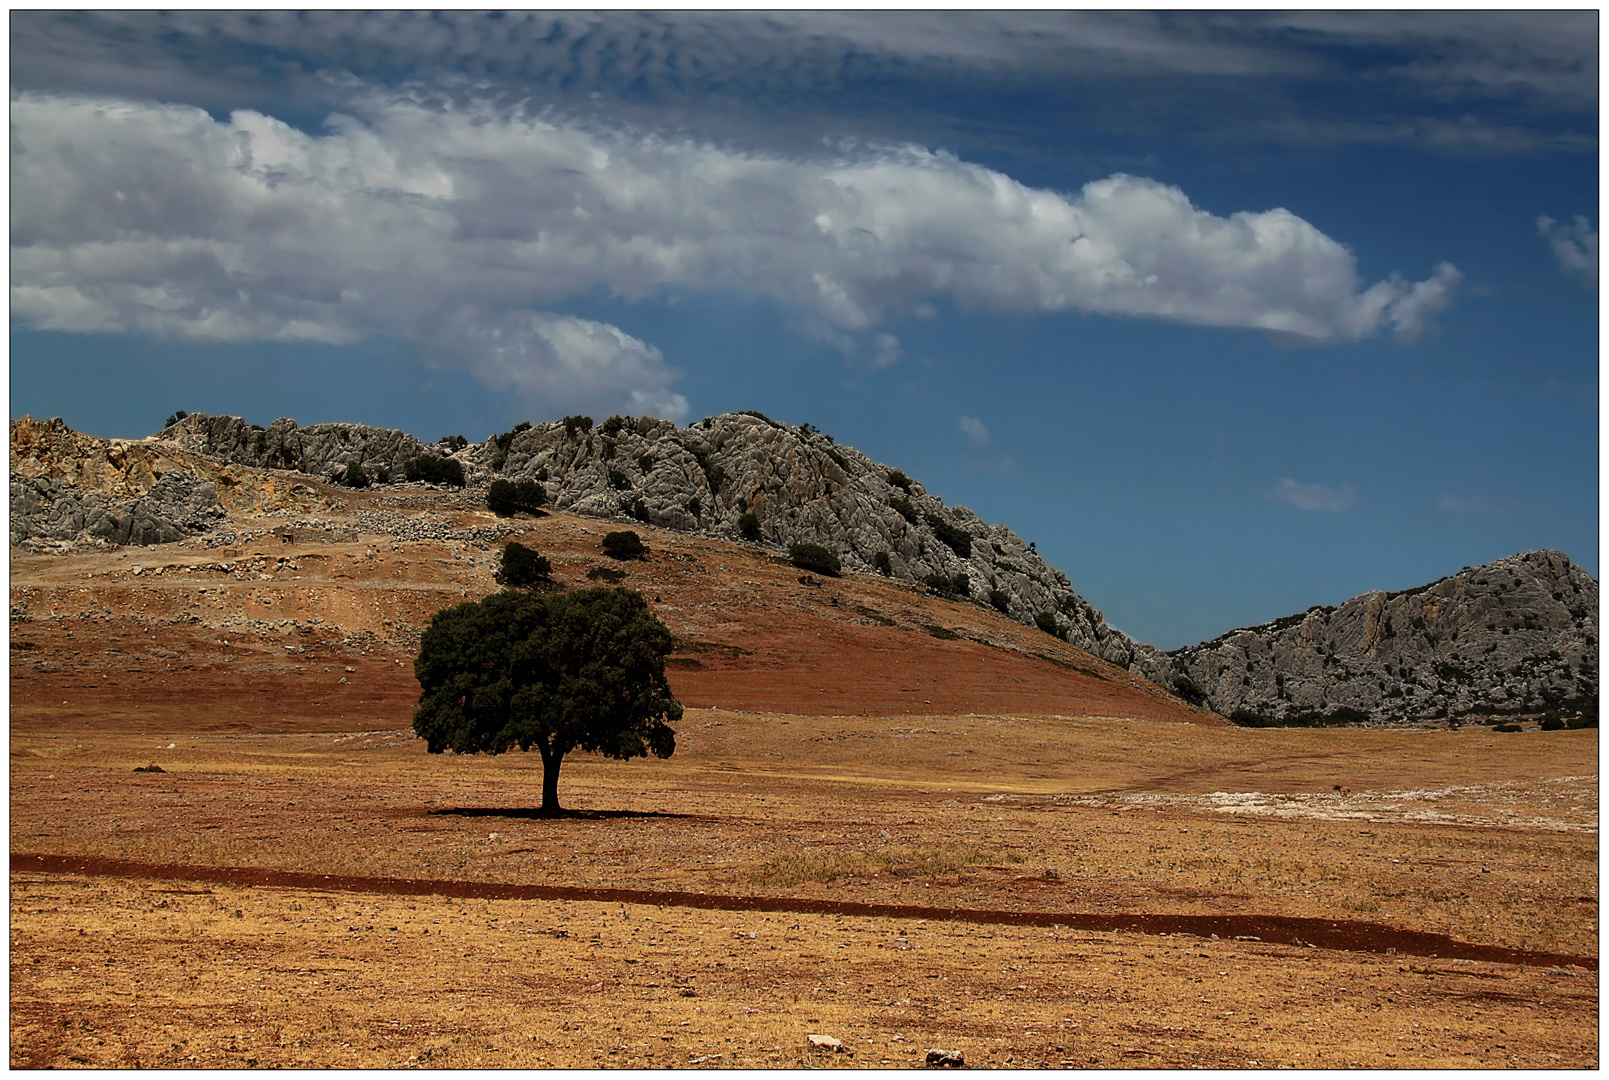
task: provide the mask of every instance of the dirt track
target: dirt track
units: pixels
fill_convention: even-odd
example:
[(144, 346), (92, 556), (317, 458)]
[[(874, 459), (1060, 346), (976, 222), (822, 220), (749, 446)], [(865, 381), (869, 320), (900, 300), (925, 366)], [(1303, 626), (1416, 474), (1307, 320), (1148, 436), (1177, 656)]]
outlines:
[(12, 853), (11, 872), (65, 874), (362, 893), (390, 896), (438, 896), (484, 900), (560, 900), (741, 912), (773, 912), (1062, 928), (1074, 930), (1227, 938), (1346, 951), (1408, 955), (1506, 964), (1571, 965), (1596, 972), (1597, 957), (1512, 949), (1456, 941), (1444, 935), (1408, 931), (1376, 923), (1264, 915), (1094, 914), (1084, 913), (986, 910), (655, 890), (524, 885), (477, 881), (426, 880), (303, 873), (260, 868), (163, 865), (126, 860)]

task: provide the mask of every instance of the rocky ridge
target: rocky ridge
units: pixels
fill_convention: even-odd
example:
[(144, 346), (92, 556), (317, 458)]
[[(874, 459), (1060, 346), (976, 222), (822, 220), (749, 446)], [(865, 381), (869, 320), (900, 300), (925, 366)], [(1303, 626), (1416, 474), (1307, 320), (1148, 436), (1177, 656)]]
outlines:
[(1368, 592), (1333, 608), (1320, 607), (1165, 654), (1142, 645), (1130, 669), (1242, 724), (1398, 723), (1451, 717), (1556, 714), (1597, 715), (1598, 582), (1558, 551), (1537, 551), (1506, 557), (1403, 592)]

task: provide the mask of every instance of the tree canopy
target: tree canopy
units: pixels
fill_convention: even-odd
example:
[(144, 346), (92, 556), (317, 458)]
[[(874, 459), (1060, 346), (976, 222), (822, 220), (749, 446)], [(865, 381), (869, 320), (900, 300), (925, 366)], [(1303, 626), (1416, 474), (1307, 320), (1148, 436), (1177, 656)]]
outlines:
[(423, 636), (414, 672), (423, 689), (413, 726), (431, 753), (498, 754), (515, 748), (540, 751), (544, 767), (542, 812), (558, 813), (558, 773), (564, 756), (576, 749), (622, 760), (653, 754), (664, 759), (674, 752), (675, 734), (671, 727), (683, 714), (664, 676), (664, 658), (673, 648), (673, 637), (636, 591), (620, 588), (596, 588), (561, 594), (501, 593), (438, 612)]

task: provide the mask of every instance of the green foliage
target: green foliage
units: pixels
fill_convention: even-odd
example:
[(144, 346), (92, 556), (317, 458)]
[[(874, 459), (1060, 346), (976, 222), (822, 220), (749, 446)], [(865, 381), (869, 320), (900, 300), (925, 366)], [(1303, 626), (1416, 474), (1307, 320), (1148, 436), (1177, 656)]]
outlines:
[(721, 465), (711, 462), (708, 450), (697, 445), (686, 448), (694, 457), (706, 477), (707, 482), (712, 493), (718, 492), (724, 480), (725, 474)]
[(911, 494), (911, 488), (912, 482), (908, 476), (899, 469), (892, 469), (887, 474), (887, 479), (890, 485), (902, 489), (907, 495)]
[(551, 580), (551, 564), (546, 557), (516, 542), (510, 542), (502, 551), (500, 568), (494, 575), (494, 580), (508, 587), (521, 588), (528, 587)]
[(625, 560), (641, 558), (647, 554), (647, 549), (637, 532), (626, 530), (607, 533), (602, 542), (602, 550), (605, 555), (618, 560)]
[(1565, 720), (1557, 716), (1548, 716), (1541, 720), (1540, 729), (1544, 731), (1551, 731), (1564, 730), (1566, 726)]
[(1009, 595), (996, 589), (991, 589), (987, 595), (987, 599), (991, 606), (1004, 615), (1009, 613), (1009, 603), (1010, 599)]
[(575, 415), (565, 417), (562, 422), (568, 438), (574, 438), (578, 432), (590, 432), (593, 426), (593, 420), (590, 416)]
[(601, 580), (611, 584), (616, 584), (629, 575), (624, 571), (608, 567), (598, 566), (588, 570), (585, 576), (590, 580), (596, 581)]
[[(841, 471), (847, 473), (849, 468), (846, 460), (839, 452), (832, 448), (822, 448), (825, 455), (835, 463)], [(828, 441), (831, 441), (830, 436)]]
[(1186, 675), (1179, 675), (1173, 682), (1173, 690), (1178, 697), (1195, 706), (1205, 706), (1208, 699), (1204, 690), (1192, 679)]
[(623, 761), (652, 754), (665, 759), (674, 753), (675, 733), (670, 726), (683, 715), (664, 675), (664, 659), (674, 647), (674, 638), (637, 592), (616, 588), (596, 588), (567, 593), (502, 593), (437, 612), (423, 636), (414, 669), (423, 692), (412, 725), (431, 753), (498, 754), (514, 749), (538, 749), (543, 761), (542, 812), (559, 813), (558, 778), (564, 756), (579, 749)]
[(919, 514), (915, 507), (908, 500), (898, 496), (893, 496), (889, 501), (889, 505), (898, 512), (910, 523), (914, 523), (919, 519)]
[(466, 437), (460, 434), (444, 435), (438, 440), (438, 444), (446, 447), (451, 451), (455, 452), (463, 449), (468, 446), (468, 441)]
[(466, 484), (462, 464), (454, 459), (422, 455), (409, 460), (405, 466), (405, 477), (408, 481), (433, 483), (444, 486), (462, 487)]
[(369, 486), (370, 480), (362, 466), (357, 462), (350, 462), (342, 476), (342, 483), (346, 486), (354, 488), (365, 488)]
[(889, 552), (885, 551), (878, 551), (874, 557), (874, 568), (881, 574), (886, 577), (891, 576), (893, 571)]
[(164, 429), (171, 427), (187, 417), (189, 415), (186, 411), (181, 409), (176, 411), (169, 416), (163, 426)]
[(640, 471), (646, 475), (654, 469), (655, 459), (651, 453), (644, 453), (638, 457), (637, 462)]
[(969, 534), (953, 525), (937, 514), (929, 512), (924, 515), (926, 521), (938, 539), (949, 547), (961, 558), (970, 558), (972, 539)]
[(517, 483), (498, 478), (489, 485), (486, 497), (487, 507), (499, 516), (509, 516), (516, 513), (538, 514), (541, 506), (547, 501), (545, 487), (531, 480), (522, 480)]
[(841, 572), (841, 563), (837, 556), (819, 545), (806, 542), (791, 544), (789, 551), (789, 560), (795, 567), (831, 576), (839, 576)]
[(644, 500), (640, 498), (632, 502), (628, 511), (629, 515), (640, 522), (648, 523), (650, 519), (649, 511)]
[(738, 415), (745, 415), (757, 418), (774, 428), (780, 428), (783, 426), (759, 411), (753, 410), (740, 410)]
[(261, 455), (265, 453), (267, 448), (266, 430), (261, 428), (256, 428), (253, 443), (255, 453)]
[(960, 573), (952, 577), (941, 573), (933, 573), (923, 579), (923, 583), (930, 591), (943, 596), (971, 596), (971, 584), (968, 575), (964, 573)]
[(628, 422), (624, 416), (612, 415), (603, 422), (600, 429), (604, 435), (612, 437), (618, 435), (626, 426)]
[(611, 469), (608, 474), (609, 485), (617, 490), (625, 490), (632, 486), (629, 479), (622, 471)]
[(761, 526), (757, 515), (751, 512), (746, 512), (739, 518), (738, 529), (741, 537), (746, 540), (758, 542), (761, 538)]
[(1037, 627), (1046, 633), (1059, 638), (1065, 639), (1067, 633), (1066, 629), (1053, 614), (1047, 611), (1041, 611), (1035, 614), (1035, 623)]

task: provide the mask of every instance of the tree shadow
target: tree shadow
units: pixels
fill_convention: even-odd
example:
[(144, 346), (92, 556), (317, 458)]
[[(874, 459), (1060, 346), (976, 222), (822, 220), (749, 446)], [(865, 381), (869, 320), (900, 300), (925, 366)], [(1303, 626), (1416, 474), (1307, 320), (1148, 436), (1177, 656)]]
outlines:
[(516, 807), (447, 807), (426, 809), (426, 814), (432, 816), (493, 817), (528, 819), (569, 819), (592, 820), (635, 819), (689, 819), (699, 816), (679, 813), (620, 810), (561, 809), (555, 812), (546, 812), (539, 808)]

